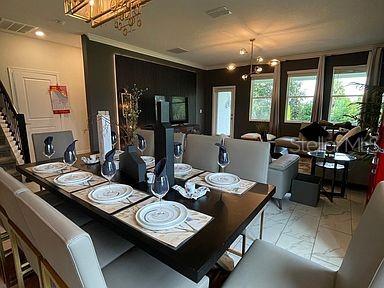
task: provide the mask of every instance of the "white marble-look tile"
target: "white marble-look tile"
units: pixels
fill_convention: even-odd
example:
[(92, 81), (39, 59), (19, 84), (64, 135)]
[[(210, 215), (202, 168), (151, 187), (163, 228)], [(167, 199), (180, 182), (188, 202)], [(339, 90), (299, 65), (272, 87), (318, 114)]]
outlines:
[(295, 237), (289, 236), (291, 235), (281, 235), (281, 236), (277, 242), (276, 245), (293, 253), (307, 259), (310, 259), (314, 241), (310, 241), (303, 239), (299, 239)]
[(323, 227), (336, 230), (337, 231), (349, 234), (352, 234), (352, 219), (351, 212), (349, 211), (339, 211), (331, 212), (329, 211), (322, 214), (320, 221), (320, 226)]
[(327, 262), (317, 258), (313, 256), (311, 257), (311, 261), (321, 265), (322, 266), (334, 271), (338, 271), (339, 269), (339, 267), (338, 266)]
[(366, 201), (366, 189), (362, 190), (357, 190), (351, 189), (347, 195), (347, 196), (350, 200), (353, 203), (357, 203), (364, 204)]
[(310, 241), (308, 242), (314, 241), (320, 218), (320, 217), (313, 216), (299, 211), (295, 210), (292, 215), (282, 233), (282, 236), (287, 235), (301, 240)]
[(357, 227), (361, 217), (363, 213), (365, 208), (364, 203), (360, 203), (354, 202), (351, 201), (351, 208), (352, 226), (352, 234), (356, 229)]
[[(263, 232), (262, 234), (263, 240), (269, 242), (275, 245), (277, 241), (287, 223), (288, 220), (279, 221), (271, 220), (273, 219), (264, 218), (263, 228)], [(249, 227), (248, 225), (246, 234), (249, 240), (253, 241), (257, 239), (259, 239), (260, 233), (260, 225), (258, 222), (257, 225)]]
[(320, 199), (318, 205), (315, 207), (310, 206), (298, 203), (295, 208), (295, 211), (299, 211), (312, 216), (319, 217), (320, 217), (322, 212), (323, 206), (325, 200), (324, 199)]
[(315, 243), (313, 250), (312, 257), (319, 259), (340, 267), (347, 248), (351, 239), (351, 235), (350, 235), (330, 229), (322, 227), (319, 227), (318, 233), (316, 238)]
[(323, 207), (323, 211), (322, 215), (333, 214), (344, 212), (350, 212), (351, 209), (350, 204), (350, 200), (346, 198), (339, 198), (335, 197), (337, 198), (333, 198), (333, 202), (328, 201), (330, 200), (325, 201)]

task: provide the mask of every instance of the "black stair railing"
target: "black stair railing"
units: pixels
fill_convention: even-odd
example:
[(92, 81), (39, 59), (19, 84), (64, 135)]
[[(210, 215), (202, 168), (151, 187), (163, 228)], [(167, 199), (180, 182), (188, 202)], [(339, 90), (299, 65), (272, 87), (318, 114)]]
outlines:
[(24, 115), (17, 112), (2, 82), (0, 80), (0, 109), (3, 115), (3, 119), (5, 120), (7, 125), (10, 130), (11, 134), (15, 141), (17, 146), (20, 151), (24, 161), (24, 163), (31, 163), (28, 141), (25, 118)]

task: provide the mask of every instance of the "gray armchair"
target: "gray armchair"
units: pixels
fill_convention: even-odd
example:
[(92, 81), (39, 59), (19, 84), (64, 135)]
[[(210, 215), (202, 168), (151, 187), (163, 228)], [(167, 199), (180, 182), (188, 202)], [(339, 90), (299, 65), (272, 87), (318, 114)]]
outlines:
[(256, 240), (224, 284), (222, 288), (241, 287), (245, 288), (249, 287), (270, 288), (282, 287), (287, 288), (368, 288), (384, 287), (384, 270), (383, 266), (384, 252), (384, 232), (382, 228), (384, 221), (384, 181), (379, 183), (365, 211), (350, 243), (340, 269), (336, 272), (293, 254), (278, 247), (260, 240)]
[(74, 139), (72, 131), (60, 131), (58, 132), (53, 132), (35, 133), (31, 135), (33, 143), (35, 158), (37, 162), (47, 160), (43, 153), (44, 151), (44, 142), (45, 138), (49, 136), (53, 136), (53, 142), (55, 153), (52, 157), (52, 159), (61, 158), (63, 157), (64, 152), (70, 143), (74, 142)]

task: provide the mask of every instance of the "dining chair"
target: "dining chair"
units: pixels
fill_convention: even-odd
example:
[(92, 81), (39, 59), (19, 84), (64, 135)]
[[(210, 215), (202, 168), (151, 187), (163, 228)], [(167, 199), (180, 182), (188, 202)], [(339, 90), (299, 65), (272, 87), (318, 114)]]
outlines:
[(241, 287), (249, 287), (270, 288), (275, 287), (298, 288), (305, 287), (318, 288), (371, 288), (384, 287), (384, 270), (383, 266), (384, 252), (384, 232), (382, 228), (384, 221), (384, 181), (378, 184), (364, 212), (351, 240), (340, 268), (337, 272), (324, 267), (262, 240), (256, 240), (224, 284), (222, 288)]
[(206, 276), (197, 284), (181, 275), (137, 248), (133, 248), (106, 266), (101, 268), (94, 246), (93, 240), (88, 233), (76, 225), (32, 193), (22, 193), (18, 197), (23, 214), (31, 231), (36, 246), (42, 257), (41, 264), (43, 287), (52, 287), (52, 282), (57, 288), (72, 287), (80, 288), (84, 287), (89, 288), (151, 287), (183, 287), (187, 288), (204, 287), (208, 288), (209, 280)]
[[(178, 133), (174, 133), (174, 142), (178, 142), (182, 144), (182, 148), (184, 152), (185, 146), (185, 134), (180, 132), (176, 132)], [(182, 163), (183, 161), (183, 155), (178, 159), (174, 158), (174, 163)]]
[(186, 143), (185, 150), (183, 158), (183, 162), (189, 164), (194, 168), (212, 172), (218, 172), (219, 168), (217, 163), (218, 159), (218, 147), (214, 145), (222, 140), (220, 136), (212, 136), (193, 134), (188, 134), (186, 138)]
[(67, 131), (50, 132), (38, 133), (34, 133), (31, 135), (34, 149), (35, 158), (36, 162), (43, 161), (48, 159), (44, 154), (44, 140), (49, 136), (53, 136), (53, 144), (55, 152), (51, 159), (58, 159), (63, 157), (64, 152), (70, 143), (74, 142), (73, 132), (69, 130)]
[[(154, 156), (155, 152), (155, 145), (154, 141), (155, 141), (154, 135), (154, 131), (152, 130), (141, 129), (137, 129), (135, 133), (136, 134), (140, 134), (146, 141), (146, 148), (143, 152), (143, 155), (146, 156)], [(134, 140), (135, 145), (137, 148), (137, 137), (135, 137)], [(141, 155), (141, 152), (138, 150), (139, 155)]]

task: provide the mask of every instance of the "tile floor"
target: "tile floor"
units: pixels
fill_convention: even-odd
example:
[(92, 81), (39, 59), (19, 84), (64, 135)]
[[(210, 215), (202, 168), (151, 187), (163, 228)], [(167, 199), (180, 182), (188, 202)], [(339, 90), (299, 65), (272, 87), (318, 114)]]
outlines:
[[(365, 195), (363, 190), (356, 190), (348, 189), (346, 198), (335, 198), (333, 203), (326, 198), (321, 197), (318, 207), (307, 206), (289, 201), (289, 193), (283, 200), (283, 209), (279, 210), (273, 202), (268, 203), (265, 212), (264, 222), (263, 239), (300, 256), (334, 270), (338, 270), (340, 266), (353, 233), (364, 210)], [(248, 236), (247, 246), (249, 247), (254, 239), (258, 238), (257, 232), (259, 228), (259, 219), (252, 222), (254, 232)], [(236, 251), (241, 251), (241, 240), (239, 237), (232, 246)], [(240, 257), (230, 254), (237, 264)]]

